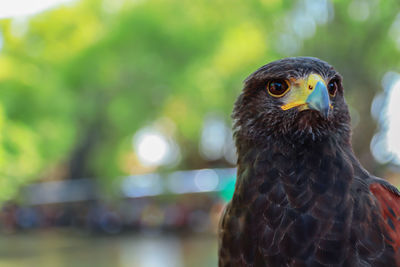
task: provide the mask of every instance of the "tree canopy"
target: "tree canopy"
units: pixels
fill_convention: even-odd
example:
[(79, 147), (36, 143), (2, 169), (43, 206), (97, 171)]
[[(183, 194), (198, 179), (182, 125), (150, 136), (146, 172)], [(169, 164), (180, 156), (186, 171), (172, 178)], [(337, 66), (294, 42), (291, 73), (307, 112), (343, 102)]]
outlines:
[(204, 120), (210, 114), (218, 114), (229, 127), (232, 105), (241, 89), (242, 82), (252, 71), (268, 62), (282, 57), (300, 55), (316, 56), (331, 63), (343, 74), (347, 98), (352, 110), (353, 122), (357, 120), (353, 141), (355, 150), (371, 170), (381, 167), (372, 160), (369, 143), (377, 127), (369, 113), (372, 98), (382, 89), (380, 83), (385, 72), (400, 69), (400, 31), (395, 27), (400, 3), (396, 1), (346, 1), (308, 0), (216, 1), (204, 0), (200, 1), (152, 0), (141, 1), (105, 0), (82, 0), (73, 4), (45, 12), (33, 17), (5, 19), (0, 22), (3, 43), (0, 55), (0, 200), (10, 199), (20, 186), (33, 180), (93, 177), (108, 186), (120, 176), (140, 171), (140, 165), (132, 148), (132, 137), (140, 128), (159, 122), (170, 125), (164, 128), (180, 147), (182, 156), (178, 165), (161, 167), (166, 170), (173, 168), (199, 168), (207, 166), (228, 166), (225, 160), (210, 161), (201, 157), (198, 149)]

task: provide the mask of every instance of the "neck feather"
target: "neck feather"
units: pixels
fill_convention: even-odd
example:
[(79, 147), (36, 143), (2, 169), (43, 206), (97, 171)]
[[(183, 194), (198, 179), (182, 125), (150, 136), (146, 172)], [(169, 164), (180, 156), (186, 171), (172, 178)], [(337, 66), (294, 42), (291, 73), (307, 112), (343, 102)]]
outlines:
[(318, 140), (306, 140), (302, 143), (295, 144), (288, 142), (269, 142), (264, 145), (257, 145), (246, 143), (238, 148), (239, 153), (238, 164), (238, 179), (235, 192), (234, 201), (235, 197), (242, 200), (250, 201), (259, 196), (264, 196), (271, 202), (281, 205), (291, 207), (302, 212), (306, 212), (313, 208), (318, 200), (331, 200), (327, 205), (337, 205), (348, 197), (354, 171), (351, 160), (348, 155), (345, 145), (332, 138), (326, 138)]

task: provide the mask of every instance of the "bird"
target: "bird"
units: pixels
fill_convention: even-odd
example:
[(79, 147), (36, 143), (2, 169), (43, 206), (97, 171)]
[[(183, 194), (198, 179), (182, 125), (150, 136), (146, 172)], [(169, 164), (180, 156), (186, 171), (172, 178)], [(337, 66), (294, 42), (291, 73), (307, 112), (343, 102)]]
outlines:
[(343, 78), (329, 63), (314, 57), (290, 57), (271, 62), (261, 67), (245, 79), (243, 89), (235, 102), (232, 114), (234, 139), (237, 153), (237, 178), (233, 195), (222, 213), (218, 230), (218, 267), (245, 266), (400, 266), (400, 193), (397, 188), (385, 180), (372, 175), (360, 164), (353, 151), (351, 143), (351, 127), (349, 110), (344, 97)]

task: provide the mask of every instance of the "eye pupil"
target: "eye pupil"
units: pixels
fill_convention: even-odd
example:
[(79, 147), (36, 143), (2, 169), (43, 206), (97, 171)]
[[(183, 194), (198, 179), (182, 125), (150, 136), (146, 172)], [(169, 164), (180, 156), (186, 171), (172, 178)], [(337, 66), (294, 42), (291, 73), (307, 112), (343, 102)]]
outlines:
[(328, 85), (328, 89), (329, 93), (331, 96), (335, 96), (337, 89), (337, 84), (334, 80), (332, 83), (331, 81)]
[(275, 88), (274, 89), (274, 90), (280, 92), (278, 91), (283, 91), (283, 87), (282, 83), (278, 82), (274, 82), (270, 85)]
[(286, 81), (277, 80), (275, 81), (271, 81), (268, 86), (268, 90), (270, 94), (277, 97), (277, 96), (281, 96), (287, 91), (288, 87), (288, 85)]

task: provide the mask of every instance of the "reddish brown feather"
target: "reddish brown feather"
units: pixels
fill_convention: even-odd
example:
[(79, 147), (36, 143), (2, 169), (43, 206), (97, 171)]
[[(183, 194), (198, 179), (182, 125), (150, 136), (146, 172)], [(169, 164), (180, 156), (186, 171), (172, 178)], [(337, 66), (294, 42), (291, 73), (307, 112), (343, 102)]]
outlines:
[(376, 183), (370, 185), (370, 190), (376, 198), (380, 204), (381, 209), (381, 213), (385, 221), (384, 226), (387, 232), (388, 236), (386, 240), (393, 248), (397, 253), (400, 246), (400, 196), (394, 193), (387, 189), (383, 185)]

